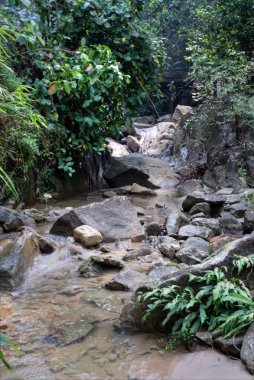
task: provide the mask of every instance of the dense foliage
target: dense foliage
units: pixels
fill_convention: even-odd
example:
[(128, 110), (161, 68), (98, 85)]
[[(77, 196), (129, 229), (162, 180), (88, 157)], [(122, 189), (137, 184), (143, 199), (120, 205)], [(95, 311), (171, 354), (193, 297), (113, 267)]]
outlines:
[(221, 126), (227, 121), (235, 123), (237, 129), (242, 123), (253, 124), (254, 106), (254, 91), (253, 87), (254, 63), (254, 45), (252, 36), (254, 32), (254, 9), (252, 0), (215, 0), (206, 4), (202, 2), (195, 9), (196, 18), (198, 22), (196, 26), (192, 31), (187, 50), (189, 51), (189, 60), (192, 64), (191, 75), (195, 82), (195, 86), (194, 97), (203, 103), (205, 102), (217, 110), (213, 119), (209, 113), (210, 121), (206, 120), (210, 126), (215, 122)]
[(39, 102), (41, 111), (46, 118), (49, 131), (55, 142), (54, 152), (58, 159), (58, 168), (72, 174), (76, 167), (82, 165), (82, 160), (89, 151), (99, 153), (105, 150), (105, 137), (117, 135), (126, 115), (137, 110), (149, 92), (157, 90), (159, 67), (163, 52), (160, 47), (160, 42), (153, 38), (149, 31), (145, 29), (139, 17), (143, 4), (142, 0), (125, 1), (121, 0), (61, 1), (44, 0), (35, 2), (27, 7), (20, 2), (20, 5), (5, 7), (5, 17), (12, 20), (12, 28), (19, 34), (10, 48), (13, 58), (13, 63), (19, 75), (25, 78), (26, 82), (33, 86), (32, 96)]
[[(227, 267), (223, 267), (208, 271), (202, 276), (190, 275), (189, 281), (191, 286), (184, 288), (174, 285), (163, 288), (156, 288), (150, 291), (138, 293), (136, 302), (144, 301), (146, 305), (146, 310), (143, 317), (143, 321), (150, 317), (155, 310), (159, 309), (164, 317), (162, 326), (167, 326), (172, 332), (184, 337), (192, 338), (200, 328), (206, 328), (210, 331), (216, 330), (217, 334), (225, 337), (229, 337), (239, 333), (246, 329), (254, 321), (254, 302), (250, 292), (243, 281), (233, 277), (228, 279), (226, 275), (227, 271)], [(238, 255), (234, 261), (234, 268), (238, 275), (244, 270), (248, 269), (252, 271), (254, 260), (254, 253), (246, 257), (239, 257)]]

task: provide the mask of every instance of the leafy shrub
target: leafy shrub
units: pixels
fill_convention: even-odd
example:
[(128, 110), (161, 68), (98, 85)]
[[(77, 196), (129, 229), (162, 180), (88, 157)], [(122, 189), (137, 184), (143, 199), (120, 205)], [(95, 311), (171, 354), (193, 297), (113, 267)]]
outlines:
[[(241, 280), (235, 278), (227, 279), (226, 275), (227, 269), (223, 267), (208, 271), (202, 276), (197, 276), (190, 274), (189, 281), (195, 287), (189, 286), (183, 289), (175, 285), (163, 288), (158, 288), (142, 293), (138, 293), (136, 302), (145, 302), (146, 306), (146, 310), (143, 316), (143, 321), (150, 317), (155, 310), (159, 309), (164, 317), (162, 324), (165, 328), (172, 320), (172, 332), (181, 336), (193, 337), (201, 327), (206, 328), (210, 331), (218, 330), (218, 334), (226, 338), (241, 332), (249, 326), (254, 321), (254, 303), (250, 291)], [(253, 253), (247, 257), (237, 257), (234, 262), (234, 266), (239, 274), (242, 270), (253, 266)], [(196, 289), (198, 284), (202, 285), (197, 291)]]
[(144, 5), (143, 0), (92, 0), (88, 1), (70, 0), (58, 1), (44, 0), (34, 2), (28, 8), (23, 5), (5, 7), (5, 15), (13, 20), (13, 29), (20, 32), (12, 48), (18, 73), (34, 86), (33, 97), (39, 101), (41, 109), (48, 122), (48, 128), (55, 143), (53, 149), (58, 161), (58, 167), (71, 175), (77, 166), (81, 165), (84, 157), (91, 152), (100, 153), (105, 150), (105, 136), (114, 136), (120, 131), (120, 127), (127, 115), (137, 110), (149, 93), (158, 90), (159, 75), (163, 52), (160, 41), (155, 39), (141, 21), (139, 15)]

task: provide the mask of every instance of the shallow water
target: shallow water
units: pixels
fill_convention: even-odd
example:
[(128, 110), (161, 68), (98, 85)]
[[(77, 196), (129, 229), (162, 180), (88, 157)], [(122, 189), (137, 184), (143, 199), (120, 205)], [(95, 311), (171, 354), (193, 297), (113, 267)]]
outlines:
[[(228, 380), (245, 380), (252, 379), (240, 361), (231, 359), (206, 347), (199, 347), (198, 351), (190, 353), (178, 352), (169, 352), (164, 350), (165, 342), (162, 336), (143, 334), (134, 335), (118, 332), (112, 328), (123, 306), (129, 299), (130, 293), (106, 290), (104, 284), (117, 273), (110, 270), (100, 277), (85, 279), (78, 276), (77, 269), (81, 262), (77, 256), (70, 256), (68, 250), (64, 247), (50, 255), (44, 255), (37, 258), (23, 285), (15, 292), (1, 295), (0, 329), (9, 336), (22, 352), (21, 356), (7, 349), (6, 355), (13, 367), (13, 371), (9, 372), (0, 366), (1, 380), (110, 380)], [(178, 208), (178, 200), (172, 197), (173, 193), (162, 192), (158, 198), (132, 198), (135, 204), (148, 209), (148, 216), (154, 214), (158, 219), (162, 214), (163, 209), (154, 209), (155, 202), (167, 201), (167, 207)], [(84, 204), (84, 198), (61, 202), (61, 207)], [(83, 260), (96, 252), (92, 250), (86, 250), (83, 256)], [(41, 229), (48, 230), (50, 225), (43, 225)], [(129, 242), (122, 242), (123, 247)]]

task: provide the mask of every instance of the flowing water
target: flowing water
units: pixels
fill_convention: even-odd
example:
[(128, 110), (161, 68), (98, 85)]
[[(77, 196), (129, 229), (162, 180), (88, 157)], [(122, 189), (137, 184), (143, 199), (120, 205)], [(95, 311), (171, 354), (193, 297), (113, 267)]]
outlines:
[[(106, 290), (104, 283), (114, 276), (115, 272), (109, 271), (100, 277), (84, 279), (77, 274), (81, 256), (70, 256), (67, 248), (63, 247), (52, 254), (39, 256), (30, 270), (25, 281), (16, 292), (2, 294), (1, 299), (0, 329), (10, 337), (20, 349), (23, 354), (19, 355), (10, 350), (6, 350), (6, 355), (14, 369), (10, 372), (0, 366), (0, 371), (2, 380), (127, 380), (246, 380), (252, 379), (239, 360), (234, 360), (204, 346), (197, 347), (196, 351), (189, 353), (181, 351), (166, 351), (164, 337), (155, 335), (122, 333), (115, 330), (113, 326), (123, 306), (129, 299), (131, 293)], [(160, 218), (164, 210), (160, 209), (155, 212), (154, 203), (160, 201), (172, 208), (178, 208), (178, 202), (173, 191), (161, 191), (159, 197), (155, 198), (134, 197), (133, 200), (136, 205), (147, 208), (151, 216)], [(59, 203), (54, 206), (76, 206), (99, 199), (95, 195), (86, 200), (78, 198)], [(96, 252), (92, 250), (86, 250), (82, 258), (83, 260)], [(51, 226), (47, 224), (37, 229), (46, 232)], [(122, 242), (123, 248), (129, 242)]]

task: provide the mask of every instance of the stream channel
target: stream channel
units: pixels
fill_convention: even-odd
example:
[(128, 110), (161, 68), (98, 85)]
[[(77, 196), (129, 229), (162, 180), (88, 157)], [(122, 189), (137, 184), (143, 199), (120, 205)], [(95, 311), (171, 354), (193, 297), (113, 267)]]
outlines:
[[(99, 277), (91, 278), (80, 278), (77, 270), (82, 261), (91, 255), (102, 253), (93, 249), (85, 250), (83, 257), (70, 255), (64, 244), (64, 238), (59, 238), (63, 244), (62, 248), (49, 255), (42, 255), (37, 258), (32, 268), (28, 271), (25, 282), (15, 292), (2, 294), (0, 322), (2, 329), (19, 348), (23, 355), (19, 355), (10, 350), (5, 350), (6, 355), (13, 368), (12, 372), (0, 367), (1, 380), (171, 380), (247, 380), (253, 378), (246, 370), (239, 360), (227, 357), (214, 349), (202, 345), (191, 352), (182, 350), (165, 351), (165, 337), (141, 333), (137, 334), (116, 331), (113, 326), (116, 321), (123, 306), (131, 296), (130, 292), (110, 291), (104, 287), (105, 283), (114, 276), (115, 272), (109, 271)], [(147, 210), (146, 218), (160, 218), (164, 211), (155, 207), (156, 202), (164, 203), (172, 209), (179, 209), (179, 201), (174, 190), (158, 190), (156, 197), (129, 196), (133, 203)], [(44, 206), (44, 211), (70, 206), (75, 207), (102, 200), (101, 196), (89, 194), (90, 196), (74, 198)], [(131, 241), (123, 241), (117, 246), (112, 243), (107, 245), (120, 256), (122, 251)], [(37, 233), (48, 233), (52, 224), (46, 223), (38, 226)], [(142, 262), (138, 265), (134, 263), (132, 268), (143, 273), (146, 269)], [(75, 341), (75, 336), (83, 336), (84, 339)], [(61, 338), (55, 340), (56, 335)]]

